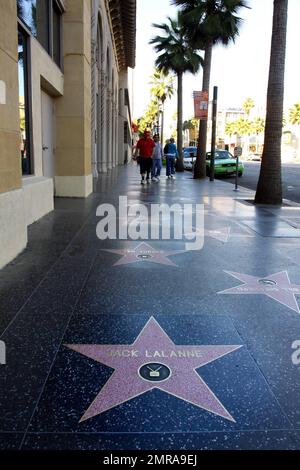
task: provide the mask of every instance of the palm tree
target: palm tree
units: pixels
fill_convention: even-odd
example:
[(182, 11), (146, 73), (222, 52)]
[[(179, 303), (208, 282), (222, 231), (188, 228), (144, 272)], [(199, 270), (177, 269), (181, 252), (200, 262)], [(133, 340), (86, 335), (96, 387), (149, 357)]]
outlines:
[(282, 126), (284, 129), (287, 125), (287, 119), (285, 114), (283, 112)]
[(180, 172), (184, 170), (183, 161), (182, 143), (183, 139), (182, 122), (182, 88), (183, 74), (187, 72), (197, 73), (203, 62), (202, 57), (188, 44), (179, 13), (177, 19), (172, 19), (168, 16), (168, 23), (158, 24), (153, 24), (154, 27), (159, 29), (165, 34), (162, 36), (157, 36), (151, 39), (150, 44), (154, 44), (154, 49), (159, 54), (155, 62), (156, 68), (166, 74), (172, 72), (176, 74), (178, 83), (177, 90), (177, 111), (178, 115), (177, 124), (177, 145), (179, 156), (177, 168)]
[(159, 102), (156, 97), (149, 102), (148, 107), (147, 107), (143, 116), (138, 119), (138, 129), (140, 133), (143, 133), (145, 129), (153, 130), (155, 126), (156, 121), (158, 112), (159, 112)]
[(267, 109), (265, 127), (265, 136), (260, 175), (256, 192), (255, 203), (266, 204), (282, 204), (281, 154), (281, 146), (283, 113), (284, 83), (286, 44), (287, 22), (288, 0), (274, 0), (273, 13), (273, 24), (269, 76), (267, 98)]
[(265, 129), (265, 121), (264, 119), (260, 117), (256, 117), (252, 123), (252, 128), (253, 132), (256, 136), (256, 150), (257, 154), (259, 152), (259, 148), (258, 135), (263, 133)]
[(259, 134), (264, 132), (265, 126), (265, 121), (264, 119), (260, 117), (256, 117), (252, 122), (253, 132), (258, 135)]
[(251, 98), (247, 98), (243, 104), (243, 108), (248, 119), (250, 114), (250, 113), (252, 109), (253, 109), (255, 105), (253, 99)]
[[(160, 103), (157, 97), (153, 97), (151, 100), (146, 113), (149, 117), (149, 123), (150, 121), (149, 127), (157, 132), (157, 121), (160, 111)], [(155, 128), (156, 126), (156, 130)]]
[[(188, 130), (190, 132), (188, 133), (189, 137), (189, 145), (195, 145), (190, 143), (191, 141), (196, 142), (196, 129), (198, 129), (199, 125), (199, 120), (194, 118), (192, 118), (183, 122), (183, 129), (184, 131)], [(191, 140), (191, 133), (190, 131), (192, 131), (193, 140), (192, 138)]]
[(164, 111), (165, 101), (169, 98), (171, 98), (174, 93), (174, 79), (173, 75), (167, 75), (162, 71), (155, 69), (150, 82), (152, 86), (151, 90), (151, 94), (157, 98), (161, 103), (162, 107), (161, 112), (161, 130), (160, 134), (161, 142), (163, 143), (164, 119)]
[(231, 122), (227, 122), (225, 126), (225, 134), (230, 136), (230, 145), (231, 143), (231, 139), (232, 135), (237, 135), (238, 131), (237, 130), (237, 126), (236, 122), (238, 121), (229, 121)]
[[(248, 119), (241, 118), (236, 121), (236, 130), (238, 135), (242, 137), (245, 136), (247, 137), (246, 144), (246, 150), (248, 154), (249, 148), (249, 136), (251, 135), (253, 127), (251, 121)], [(242, 144), (245, 145), (245, 142)]]
[[(220, 43), (226, 46), (235, 39), (238, 34), (240, 24), (242, 20), (236, 15), (243, 6), (248, 8), (245, 0), (172, 0), (172, 4), (174, 4), (182, 7), (183, 20), (190, 40), (193, 47), (205, 50), (203, 72), (202, 91), (207, 91), (209, 94), (212, 54), (212, 49), (215, 44)], [(207, 120), (200, 120), (199, 137), (196, 163), (194, 169), (194, 178), (205, 178), (206, 174), (206, 153), (207, 131)]]
[(244, 134), (247, 135), (247, 139), (246, 146), (247, 154), (249, 153), (250, 145), (250, 134), (252, 134), (253, 127), (251, 121), (250, 123), (249, 118), (251, 110), (252, 109), (254, 108), (254, 102), (252, 98), (248, 98), (244, 101), (243, 106), (243, 108), (246, 115), (247, 126), (248, 128), (246, 133)]
[(152, 130), (154, 129), (156, 122), (157, 117), (159, 110), (159, 103), (157, 99), (152, 99), (149, 104), (146, 110), (145, 115), (145, 120), (147, 124), (147, 126), (146, 127)]
[(300, 125), (300, 103), (297, 103), (293, 105), (293, 106), (289, 111), (289, 120), (292, 125)]

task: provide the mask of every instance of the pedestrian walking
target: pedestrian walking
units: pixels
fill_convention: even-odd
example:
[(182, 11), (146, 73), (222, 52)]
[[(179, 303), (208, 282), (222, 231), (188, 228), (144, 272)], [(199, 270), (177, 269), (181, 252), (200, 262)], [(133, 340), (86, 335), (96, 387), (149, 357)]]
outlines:
[(166, 157), (166, 175), (168, 179), (175, 179), (175, 166), (176, 158), (178, 157), (178, 153), (175, 142), (174, 138), (170, 138), (169, 143), (166, 144), (164, 148), (164, 153)]
[(152, 181), (156, 182), (160, 180), (161, 169), (162, 167), (162, 161), (163, 153), (162, 146), (159, 140), (159, 135), (155, 134), (153, 138), (155, 144), (155, 148), (153, 149), (152, 160)]
[(145, 131), (143, 137), (139, 139), (136, 147), (135, 154), (135, 159), (137, 159), (139, 153), (140, 172), (141, 176), (141, 184), (151, 183), (150, 176), (152, 169), (152, 156), (155, 145), (154, 141), (151, 137), (150, 131)]

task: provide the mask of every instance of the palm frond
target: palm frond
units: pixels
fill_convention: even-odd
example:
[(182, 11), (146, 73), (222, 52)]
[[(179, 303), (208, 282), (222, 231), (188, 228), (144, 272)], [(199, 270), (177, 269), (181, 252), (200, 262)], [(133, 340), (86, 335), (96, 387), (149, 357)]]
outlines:
[(172, 0), (172, 3), (181, 7), (182, 20), (186, 34), (193, 46), (203, 50), (205, 42), (221, 43), (225, 45), (232, 41), (234, 42), (239, 32), (243, 19), (237, 16), (241, 8), (250, 8), (245, 0)]
[(158, 54), (155, 64), (158, 69), (167, 72), (172, 71), (176, 74), (180, 73), (189, 72), (195, 73), (203, 63), (202, 57), (197, 53), (192, 44), (190, 44), (183, 25), (179, 14), (176, 19), (168, 18), (168, 24), (164, 23), (157, 25), (158, 24), (153, 25), (167, 34), (165, 36), (157, 35), (150, 40), (150, 44), (153, 44), (155, 50)]

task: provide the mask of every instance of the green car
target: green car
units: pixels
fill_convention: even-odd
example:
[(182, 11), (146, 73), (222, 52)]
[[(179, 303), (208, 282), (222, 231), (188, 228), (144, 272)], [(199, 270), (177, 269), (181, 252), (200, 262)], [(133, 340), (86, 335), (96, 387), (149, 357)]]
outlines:
[[(215, 150), (215, 175), (225, 176), (226, 175), (230, 176), (235, 175), (236, 171), (236, 159), (231, 153), (226, 150)], [(207, 152), (206, 157), (206, 170), (208, 177), (210, 173), (210, 162), (211, 152)], [(238, 176), (241, 177), (244, 171), (244, 164), (239, 160), (238, 172)]]

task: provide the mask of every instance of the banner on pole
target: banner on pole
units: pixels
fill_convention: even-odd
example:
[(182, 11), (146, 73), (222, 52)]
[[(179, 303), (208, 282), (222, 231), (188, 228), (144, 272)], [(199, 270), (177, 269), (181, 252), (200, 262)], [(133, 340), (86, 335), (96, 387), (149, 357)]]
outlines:
[(207, 120), (208, 118), (208, 92), (206, 91), (195, 91), (193, 92), (194, 104), (195, 118), (198, 119), (203, 120)]

